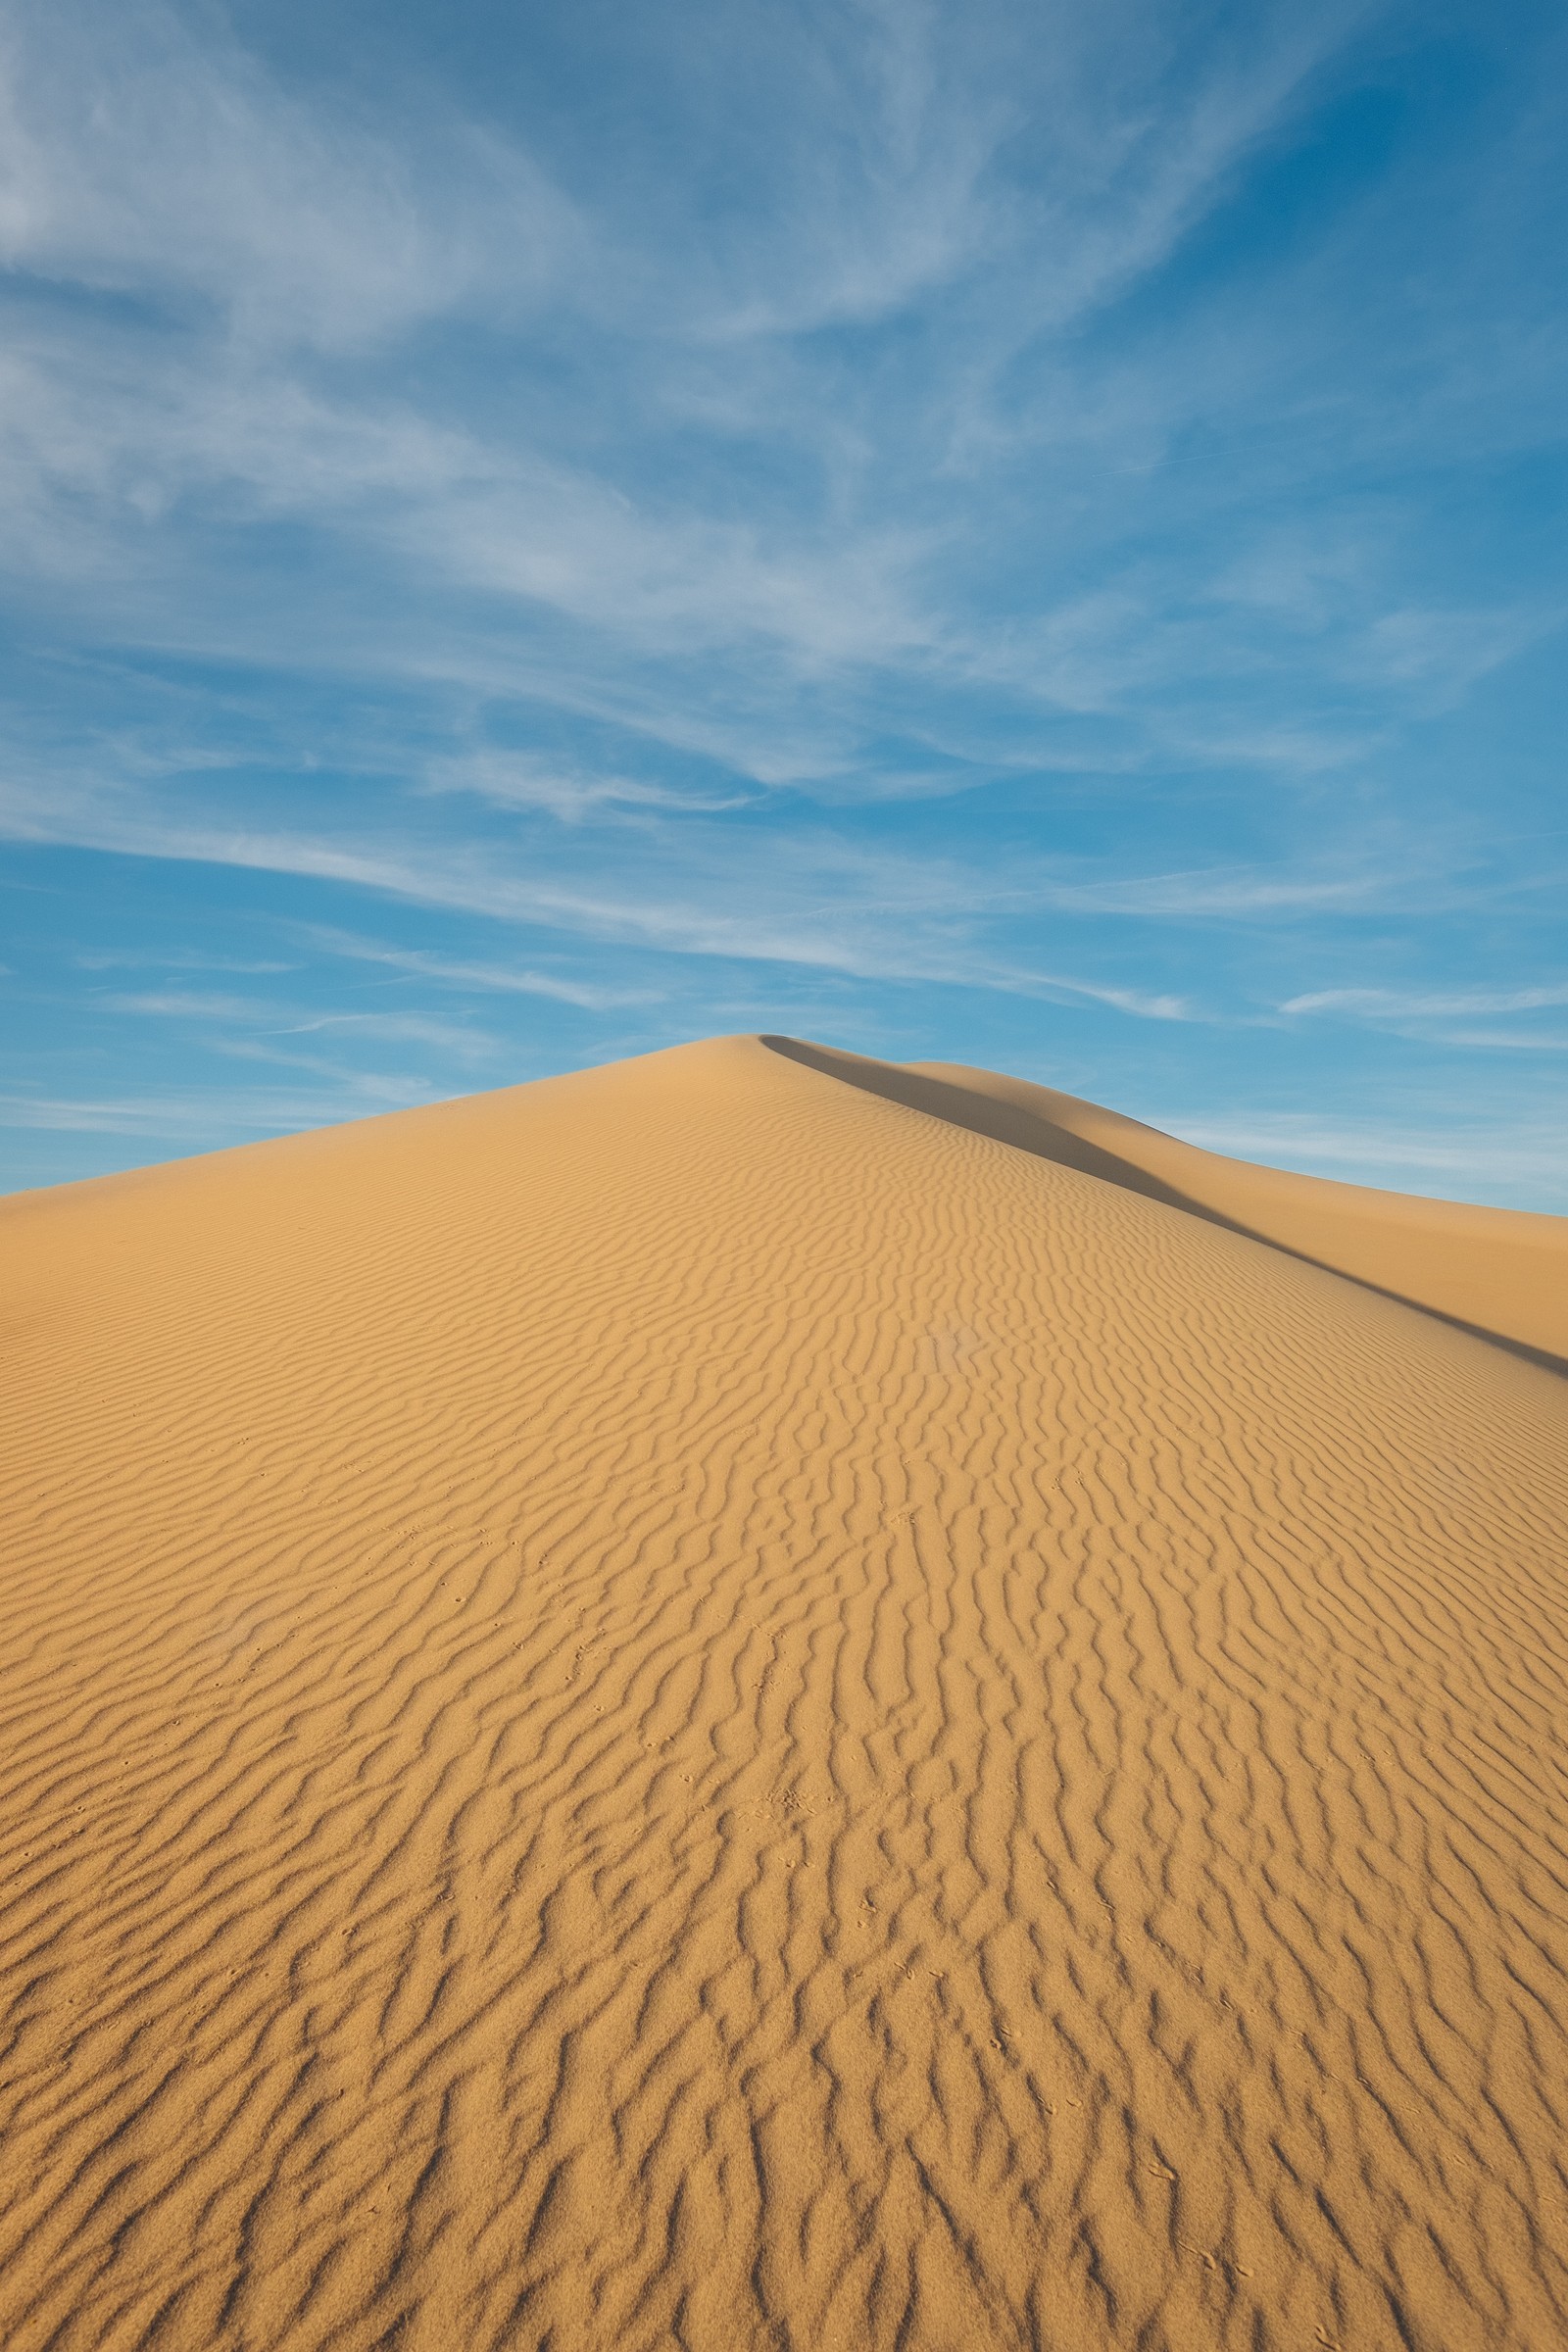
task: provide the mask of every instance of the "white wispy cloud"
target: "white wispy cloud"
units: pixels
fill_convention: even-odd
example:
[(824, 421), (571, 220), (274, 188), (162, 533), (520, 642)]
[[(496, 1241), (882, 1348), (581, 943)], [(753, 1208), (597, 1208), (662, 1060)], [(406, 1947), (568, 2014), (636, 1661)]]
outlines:
[(1279, 1008), (1287, 1014), (1328, 1012), (1385, 1020), (1421, 1020), (1518, 1013), (1568, 1004), (1568, 982), (1551, 982), (1508, 989), (1402, 990), (1369, 987), (1321, 990), (1293, 997)]
[(277, 1026), (275, 1033), (284, 1036), (308, 1036), (332, 1032), (346, 1033), (351, 1039), (428, 1045), (460, 1059), (478, 1060), (497, 1053), (502, 1040), (474, 1026), (451, 1022), (423, 1014), (350, 1012), (321, 1013), (305, 1018), (287, 1020)]
[(1460, 701), (1473, 685), (1531, 647), (1560, 630), (1568, 611), (1553, 599), (1532, 606), (1502, 605), (1472, 610), (1406, 607), (1381, 612), (1370, 620), (1344, 660), (1346, 668), (1401, 688), (1425, 689), (1426, 708), (1443, 709)]
[(0, 252), (11, 266), (100, 289), (198, 299), (252, 341), (335, 347), (384, 335), (495, 286), (501, 252), (496, 223), (508, 220), (505, 279), (512, 294), (545, 284), (571, 250), (572, 209), (525, 154), (458, 121), (423, 118), (417, 149), (339, 111), (333, 119), (289, 96), (213, 18), (198, 24), (176, 6), (60, 0), (44, 17), (12, 1), (0, 14)]
[(11, 1091), (0, 1093), (0, 1126), (21, 1129), (166, 1140), (209, 1148), (261, 1135), (278, 1135), (417, 1104), (430, 1099), (433, 1090), (416, 1079), (400, 1079), (371, 1074), (335, 1072), (330, 1089), (227, 1089), (206, 1085), (175, 1092), (163, 1091), (112, 1096), (61, 1096)]
[(258, 998), (181, 991), (109, 993), (95, 1001), (102, 1009), (118, 1015), (237, 1025), (284, 1038), (336, 1031), (356, 1039), (430, 1046), (461, 1059), (482, 1059), (497, 1051), (501, 1041), (481, 1029), (416, 1012), (385, 1013), (355, 1010), (307, 1013)]
[(539, 997), (596, 1011), (659, 1002), (660, 992), (644, 988), (617, 988), (509, 964), (449, 957), (427, 951), (398, 948), (327, 926), (301, 926), (305, 937), (330, 955), (383, 966), (466, 990)]
[(1055, 886), (1053, 903), (1099, 913), (1150, 917), (1198, 918), (1228, 917), (1249, 918), (1366, 906), (1389, 893), (1394, 877), (1390, 870), (1375, 868), (1343, 875), (1260, 871), (1256, 869), (1213, 868)]
[(98, 951), (77, 953), (71, 959), (79, 970), (90, 971), (144, 969), (210, 971), (251, 976), (272, 976), (288, 973), (298, 967), (287, 960), (242, 958), (171, 948), (128, 951)]
[(1439, 1032), (1438, 1042), (1459, 1049), (1509, 1054), (1568, 1054), (1568, 1035), (1537, 1031), (1506, 1031), (1459, 1027)]
[(221, 1021), (265, 1017), (264, 1009), (256, 1000), (235, 995), (182, 991), (113, 992), (96, 1000), (105, 1010), (125, 1015)]
[(706, 796), (680, 792), (639, 779), (567, 770), (559, 762), (528, 754), (483, 750), (438, 760), (428, 769), (425, 780), (430, 790), (469, 794), (503, 808), (542, 809), (565, 823), (576, 824), (607, 813), (651, 811), (714, 813), (750, 804), (751, 795)]

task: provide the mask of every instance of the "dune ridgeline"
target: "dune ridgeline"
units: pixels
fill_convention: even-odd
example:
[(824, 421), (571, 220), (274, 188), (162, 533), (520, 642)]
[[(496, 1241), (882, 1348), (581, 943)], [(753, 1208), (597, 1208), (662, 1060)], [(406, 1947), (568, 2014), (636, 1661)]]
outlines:
[(5, 1342), (0, 1761), (0, 2337), (9, 2352), (1458, 2352), (1568, 2340), (1568, 1222), (1396, 1199), (1223, 1161), (1072, 1099), (970, 1070), (880, 1064), (781, 1040), (740, 1039), (0, 1203)]

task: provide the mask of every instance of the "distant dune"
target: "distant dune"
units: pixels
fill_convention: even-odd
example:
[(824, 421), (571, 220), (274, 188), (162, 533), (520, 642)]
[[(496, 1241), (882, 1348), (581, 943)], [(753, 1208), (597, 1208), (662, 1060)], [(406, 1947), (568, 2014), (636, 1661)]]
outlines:
[(4, 1641), (0, 1645), (0, 2337), (9, 2352), (466, 2352), (687, 2347), (688, 2351), (1449, 2352), (1568, 2343), (1568, 1220), (1451, 1207), (1243, 1167), (1064, 1096), (974, 1070), (881, 1064), (781, 1040), (741, 1039), (0, 1203)]

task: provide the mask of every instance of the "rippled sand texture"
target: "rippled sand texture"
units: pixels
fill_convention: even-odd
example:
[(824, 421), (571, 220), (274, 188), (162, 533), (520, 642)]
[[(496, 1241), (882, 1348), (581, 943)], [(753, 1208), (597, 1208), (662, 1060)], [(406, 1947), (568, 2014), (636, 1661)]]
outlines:
[(533, 1087), (6, 1203), (0, 1982), (0, 2335), (10, 2352), (158, 2348), (1007, 2347), (1431, 2352), (1565, 2342), (1568, 2262), (1568, 1385), (1548, 1370), (1209, 1220), (737, 1039)]

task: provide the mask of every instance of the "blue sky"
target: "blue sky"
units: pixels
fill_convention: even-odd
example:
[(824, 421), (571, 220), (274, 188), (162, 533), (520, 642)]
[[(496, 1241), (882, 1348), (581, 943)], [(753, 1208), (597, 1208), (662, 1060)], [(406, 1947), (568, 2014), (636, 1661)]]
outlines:
[(1224, 1150), (1376, 1184), (1568, 1211), (1568, 792), (1563, 788), (1568, 617), (1568, 22), (1547, 6), (797, 5), (219, 0), (0, 2), (0, 586), (6, 625), (0, 772), (0, 1186), (48, 1184), (747, 1028), (781, 1028), (882, 1055), (969, 1059), (1063, 1086)]

